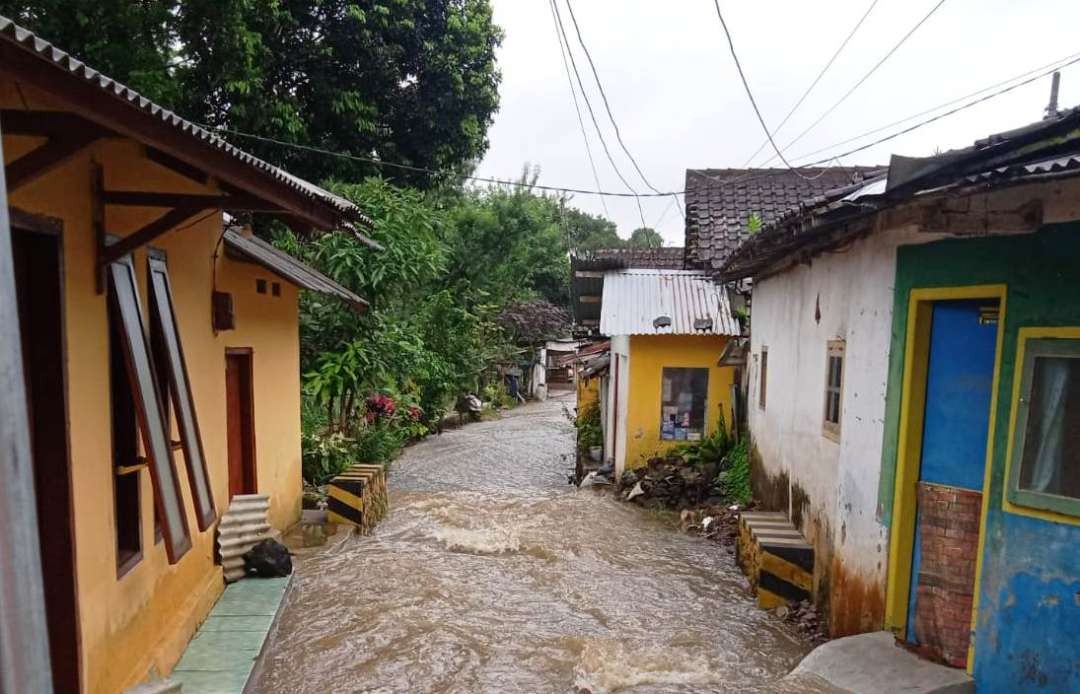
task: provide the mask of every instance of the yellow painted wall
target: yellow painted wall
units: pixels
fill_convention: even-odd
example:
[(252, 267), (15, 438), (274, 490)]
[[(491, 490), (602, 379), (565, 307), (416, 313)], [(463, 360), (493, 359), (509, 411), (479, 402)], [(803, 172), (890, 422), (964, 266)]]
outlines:
[(599, 401), (599, 390), (600, 378), (596, 377), (587, 379), (579, 374), (577, 377), (577, 412), (582, 412), (586, 407)]
[[(176, 566), (168, 566), (163, 544), (154, 542), (150, 473), (142, 471), (142, 560), (122, 577), (117, 577), (110, 429), (108, 339), (105, 295), (95, 293), (95, 249), (91, 228), (90, 159), (102, 163), (108, 189), (199, 193), (213, 190), (146, 160), (138, 143), (117, 138), (103, 141), (11, 195), (10, 205), (63, 221), (68, 401), (83, 688), (87, 692), (112, 694), (138, 682), (153, 672), (167, 675), (223, 588), (221, 569), (213, 563), (214, 529), (199, 533), (182, 455), (175, 456), (194, 546)], [(218, 515), (226, 511), (228, 482), (225, 404), (224, 353), (227, 346), (253, 347), (259, 492), (272, 494), (271, 521), (282, 529), (299, 517), (300, 463), (297, 290), (283, 282), (281, 297), (255, 294), (254, 277), (276, 279), (250, 265), (220, 260), (217, 286), (234, 292), (238, 330), (215, 335), (211, 327), (212, 256), (223, 226), (218, 211), (190, 227), (168, 233), (152, 245), (167, 252), (179, 326)], [(160, 210), (109, 207), (106, 221), (108, 232), (123, 236), (160, 215)], [(0, 80), (0, 107), (47, 109), (50, 101), (25, 84), (17, 95), (8, 81)], [(4, 137), (5, 160), (9, 162), (34, 146), (32, 138)], [(144, 250), (134, 254), (146, 313), (146, 258)]]
[(706, 435), (715, 431), (721, 411), (728, 427), (731, 425), (731, 386), (734, 368), (716, 366), (727, 338), (719, 336), (644, 335), (630, 337), (629, 370), (630, 374), (626, 433), (626, 468), (630, 469), (645, 464), (651, 456), (681, 442), (660, 440), (662, 373), (663, 367), (683, 367), (706, 368), (710, 370), (707, 398)]

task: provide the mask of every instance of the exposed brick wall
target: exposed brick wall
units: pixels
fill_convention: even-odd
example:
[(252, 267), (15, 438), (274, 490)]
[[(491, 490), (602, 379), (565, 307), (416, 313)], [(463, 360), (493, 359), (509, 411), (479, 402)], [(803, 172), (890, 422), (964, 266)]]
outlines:
[(944, 662), (955, 667), (965, 667), (967, 659), (982, 497), (981, 493), (958, 488), (919, 482), (918, 497), (921, 562), (917, 579), (917, 597), (915, 621), (915, 635), (921, 647)]

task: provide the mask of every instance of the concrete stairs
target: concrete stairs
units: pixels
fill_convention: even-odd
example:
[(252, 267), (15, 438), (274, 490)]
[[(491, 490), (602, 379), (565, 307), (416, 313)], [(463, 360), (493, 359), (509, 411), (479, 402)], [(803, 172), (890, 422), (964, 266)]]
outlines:
[(736, 561), (748, 578), (756, 593), (758, 606), (766, 610), (811, 598), (814, 570), (814, 550), (782, 512), (742, 512), (739, 518), (739, 529), (736, 550)]

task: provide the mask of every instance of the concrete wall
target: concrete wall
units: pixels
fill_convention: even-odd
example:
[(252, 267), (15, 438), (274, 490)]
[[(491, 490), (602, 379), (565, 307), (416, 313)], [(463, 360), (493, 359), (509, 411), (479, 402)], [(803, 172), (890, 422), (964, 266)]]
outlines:
[[(154, 541), (151, 483), (145, 471), (141, 481), (143, 558), (123, 576), (117, 577), (109, 396), (109, 370), (106, 296), (95, 291), (95, 243), (91, 228), (90, 160), (103, 164), (108, 189), (200, 193), (212, 190), (148, 161), (137, 143), (109, 138), (11, 195), (10, 204), (26, 211), (60, 219), (63, 224), (68, 397), (75, 545), (83, 690), (111, 694), (139, 681), (149, 672), (169, 673), (196, 627), (223, 589), (220, 568), (213, 563), (214, 529), (199, 533), (182, 457), (177, 454), (177, 465), (193, 546), (177, 565), (168, 565), (163, 545)], [(283, 283), (281, 297), (255, 294), (254, 277), (278, 280), (252, 266), (221, 260), (218, 269), (218, 288), (234, 292), (238, 330), (215, 335), (211, 328), (212, 256), (223, 226), (218, 212), (185, 229), (162, 236), (152, 245), (167, 252), (175, 304), (217, 512), (223, 513), (228, 502), (224, 364), (225, 347), (242, 346), (254, 348), (257, 460), (260, 491), (272, 494), (272, 523), (282, 529), (299, 516), (300, 464), (297, 290)], [(162, 211), (139, 208), (109, 208), (107, 231), (122, 236), (159, 216)], [(25, 85), (18, 95), (9, 82), (0, 82), (0, 104), (7, 108), (49, 108), (49, 101)], [(33, 148), (38, 141), (25, 137), (4, 137), (5, 160), (10, 161)], [(134, 254), (145, 311), (146, 250)]]
[(729, 429), (732, 421), (731, 390), (734, 368), (717, 366), (718, 359), (728, 338), (719, 336), (665, 335), (636, 335), (630, 337), (629, 397), (626, 426), (623, 430), (626, 442), (625, 466), (631, 468), (643, 465), (652, 457), (675, 445), (686, 442), (660, 440), (662, 372), (665, 367), (705, 368), (709, 370), (705, 431), (706, 435), (713, 433), (722, 414)]
[[(891, 330), (896, 248), (899, 244), (924, 240), (911, 231), (902, 229), (872, 235), (779, 274), (755, 282), (752, 300), (748, 416), (753, 445), (751, 453), (755, 496), (775, 510), (785, 510), (815, 548), (815, 596), (829, 607), (830, 629), (837, 636), (881, 627), (888, 547), (887, 529), (875, 518)], [(845, 339), (841, 431), (838, 442), (823, 432), (827, 342)], [(768, 348), (765, 409), (760, 408), (761, 352)]]

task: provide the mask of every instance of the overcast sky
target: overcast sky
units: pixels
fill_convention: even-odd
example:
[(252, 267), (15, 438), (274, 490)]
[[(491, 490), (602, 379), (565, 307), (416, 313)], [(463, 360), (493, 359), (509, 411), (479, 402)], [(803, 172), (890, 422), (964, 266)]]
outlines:
[[(649, 181), (661, 191), (682, 190), (686, 168), (742, 167), (764, 138), (738, 78), (711, 0), (570, 0), (624, 139)], [(934, 15), (845, 102), (785, 154), (792, 159), (1068, 57), (1079, 53), (1080, 0), (946, 0)], [(505, 178), (518, 177), (525, 162), (540, 167), (540, 184), (596, 189), (586, 156), (548, 0), (494, 0), (496, 22), (506, 31), (498, 62), (503, 75), (500, 109), (489, 132), (491, 144), (477, 175)], [(871, 4), (872, 0), (721, 0), (721, 5), (743, 67), (768, 125), (774, 129)], [(843, 164), (886, 164), (891, 153), (919, 156), (971, 144), (974, 139), (1040, 119), (1049, 97), (1049, 77), (842, 160)], [(855, 84), (939, 0), (879, 0), (854, 38), (776, 139), (783, 147)], [(559, 0), (564, 24), (596, 115), (618, 167), (640, 193), (647, 190), (619, 149), (563, 1)], [(642, 200), (646, 222), (660, 230), (667, 245), (683, 245), (683, 221), (669, 198)], [(582, 109), (602, 190), (626, 191), (606, 159), (583, 104)], [(634, 200), (608, 198), (605, 204), (624, 238), (641, 223)], [(1062, 69), (1061, 106), (1080, 104), (1080, 63)], [(910, 125), (913, 121), (801, 161), (806, 162), (846, 150)], [(575, 194), (572, 204), (593, 213), (605, 214), (599, 197)], [(761, 166), (767, 148), (754, 163)]]

